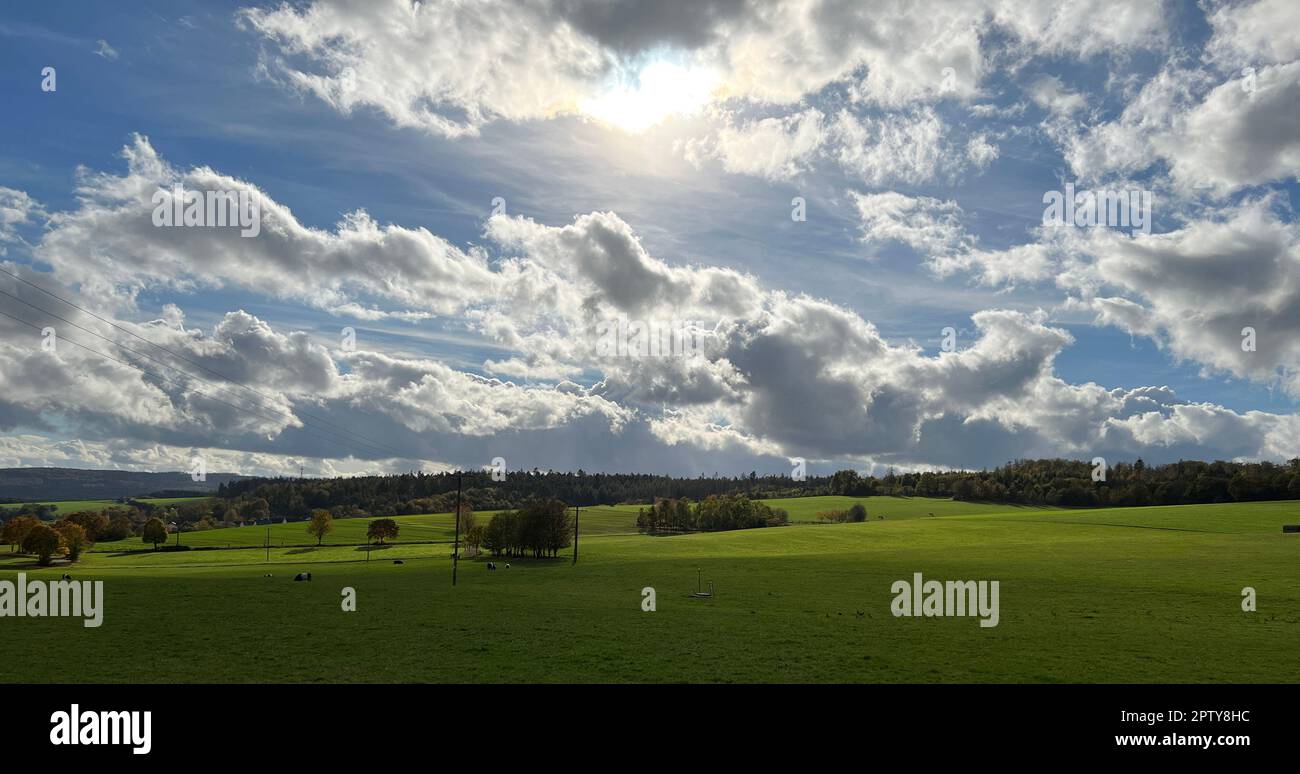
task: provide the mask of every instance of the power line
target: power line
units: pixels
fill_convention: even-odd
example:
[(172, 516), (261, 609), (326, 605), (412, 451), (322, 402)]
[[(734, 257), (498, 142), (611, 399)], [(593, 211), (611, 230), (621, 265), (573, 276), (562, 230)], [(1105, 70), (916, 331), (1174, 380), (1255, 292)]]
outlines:
[[(267, 400), (274, 400), (273, 397), (237, 379), (230, 377), (140, 335), (71, 301), (33, 283), (0, 266), (0, 271), (18, 281), (108, 325), (122, 332), (224, 380), (248, 390)], [(393, 453), (399, 457), (407, 457), (407, 453), (373, 440), (364, 435), (297, 408), (297, 413), (323, 424), (333, 427), (338, 431), (355, 437), (377, 449)], [(64, 319), (4, 291), (0, 291), (21, 302), (52, 316)], [(120, 347), (123, 346), (86, 328), (80, 328)]]

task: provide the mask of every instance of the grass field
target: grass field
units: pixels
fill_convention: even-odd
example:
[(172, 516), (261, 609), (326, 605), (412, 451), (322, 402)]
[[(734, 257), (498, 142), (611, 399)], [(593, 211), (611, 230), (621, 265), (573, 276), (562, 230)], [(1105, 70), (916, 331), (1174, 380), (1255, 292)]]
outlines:
[[(0, 680), (122, 682), (569, 681), (833, 681), (1300, 682), (1300, 535), (1281, 535), (1280, 524), (1300, 522), (1300, 503), (1263, 503), (1096, 510), (1011, 509), (918, 499), (877, 504), (867, 501), (872, 520), (863, 524), (803, 525), (738, 532), (660, 536), (616, 534), (624, 507), (598, 517), (611, 532), (582, 539), (580, 562), (512, 560), (512, 569), (487, 572), (482, 561), (462, 561), (455, 590), (447, 545), (401, 544), (367, 555), (356, 547), (274, 548), (267, 563), (261, 550), (91, 554), (72, 570), (74, 577), (105, 580), (104, 625), (90, 630), (77, 619), (26, 618), (0, 620), (0, 651), (23, 656), (0, 659)], [(1000, 625), (981, 629), (976, 618), (895, 618), (890, 614), (891, 584), (916, 572), (936, 580), (999, 580)], [(67, 568), (34, 569), (31, 558), (0, 555), (0, 579), (57, 577)], [(717, 586), (715, 600), (690, 600), (698, 567)], [(1242, 612), (1241, 591), (1247, 585), (1257, 589), (1259, 612)], [(356, 588), (358, 611), (340, 610), (340, 591)], [(656, 588), (658, 611), (641, 612), (641, 591)], [(291, 582), (300, 569), (314, 573), (312, 583)], [(438, 516), (412, 517), (438, 527)]]
[[(315, 544), (316, 540), (306, 532), (308, 522), (302, 521), (258, 526), (233, 527), (182, 533), (180, 542), (193, 547), (218, 547), (243, 548), (264, 546), (268, 538), (272, 547), (300, 547)], [(630, 534), (636, 533), (637, 506), (602, 506), (582, 509), (580, 517), (582, 534), (590, 535), (623, 533)], [(441, 541), (452, 541), (454, 537), (454, 522), (450, 513), (400, 516), (393, 518), (399, 525), (398, 543)], [(334, 519), (333, 529), (322, 541), (323, 545), (359, 545), (367, 542), (366, 534), (371, 518)], [(92, 551), (104, 553), (141, 550), (151, 548), (137, 536), (124, 540), (97, 544)], [(483, 511), (475, 514), (477, 520), (485, 523), (498, 511)]]
[[(101, 511), (107, 508), (121, 504), (111, 499), (96, 500), (39, 501), (38, 504), (57, 505), (57, 515), (64, 515), (84, 511)], [(141, 502), (164, 505), (193, 501), (210, 498), (204, 497), (172, 497), (170, 498), (134, 498)], [(15, 508), (20, 507), (22, 503), (12, 503), (8, 504), (0, 504), (0, 508)]]
[(846, 510), (855, 503), (861, 502), (868, 511), (869, 520), (890, 520), (986, 513), (1021, 512), (1046, 512), (1045, 508), (964, 502), (945, 499), (914, 497), (910, 498), (877, 496), (871, 497), (822, 496), (764, 500), (769, 506), (783, 508), (788, 512), (792, 522), (817, 522), (820, 514), (827, 511)]
[[(775, 499), (763, 501), (772, 507), (786, 509), (792, 522), (817, 522), (819, 513), (831, 510), (843, 510), (860, 501), (868, 510), (870, 520), (902, 519), (977, 513), (1005, 513), (1011, 506), (960, 502), (944, 499), (916, 498), (827, 496), (819, 497)], [(260, 526), (235, 527), (183, 533), (180, 542), (194, 547), (262, 547), (268, 540), (273, 547), (300, 547), (316, 543), (306, 532), (307, 522), (291, 522)], [(581, 510), (580, 527), (583, 535), (635, 534), (638, 505), (587, 506)], [(400, 524), (398, 543), (452, 540), (454, 524), (450, 513), (402, 516), (394, 518)], [(366, 542), (366, 531), (371, 518), (335, 519), (333, 531), (324, 538), (323, 545), (358, 545)], [(136, 536), (127, 540), (98, 544), (92, 550), (103, 553), (141, 550), (149, 547)], [(497, 511), (484, 511), (475, 514), (480, 521), (488, 521)], [(1019, 512), (1052, 512), (1047, 509), (1019, 508)]]

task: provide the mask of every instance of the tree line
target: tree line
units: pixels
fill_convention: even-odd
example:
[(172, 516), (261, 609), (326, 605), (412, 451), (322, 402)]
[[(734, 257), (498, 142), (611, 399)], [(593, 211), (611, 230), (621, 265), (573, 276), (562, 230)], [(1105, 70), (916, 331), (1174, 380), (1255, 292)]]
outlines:
[(559, 551), (572, 545), (573, 521), (566, 503), (553, 499), (530, 502), (517, 509), (498, 513), (485, 525), (473, 525), (467, 530), (465, 542), (472, 550), (485, 549), (496, 557), (555, 557)]
[[(602, 474), (519, 471), (496, 483), (487, 471), (464, 472), (463, 505), (476, 510), (512, 510), (533, 502), (555, 500), (571, 505), (638, 504), (648, 507), (647, 529), (702, 529), (697, 505), (667, 513), (658, 510), (660, 501), (704, 503), (711, 497), (756, 499), (824, 495), (949, 497), (960, 500), (1074, 507), (1112, 507), (1300, 499), (1300, 458), (1283, 463), (1264, 462), (1188, 461), (1148, 466), (1140, 459), (1106, 466), (1101, 477), (1096, 465), (1078, 459), (1017, 460), (988, 471), (890, 471), (874, 477), (850, 469), (797, 481), (786, 475), (678, 478), (644, 474)], [(126, 499), (101, 511), (110, 524), (100, 531), (102, 541), (139, 535), (152, 518), (188, 531), (283, 518), (304, 519), (326, 510), (332, 518), (387, 518), (410, 514), (451, 512), (456, 502), (457, 473), (410, 473), (398, 475), (324, 479), (252, 478), (222, 484), (215, 498), (168, 504)], [(47, 522), (59, 518), (58, 506), (34, 503), (0, 506), (0, 522), (24, 515)], [(754, 516), (710, 505), (703, 517), (729, 523), (753, 523)]]
[[(1095, 464), (1078, 459), (1016, 460), (991, 470), (887, 472), (879, 477), (848, 470), (796, 480), (788, 475), (703, 476), (690, 478), (643, 474), (519, 471), (496, 483), (486, 471), (463, 472), (463, 501), (476, 510), (513, 509), (532, 501), (555, 499), (570, 505), (638, 504), (652, 506), (662, 499), (703, 502), (710, 497), (744, 496), (750, 499), (825, 495), (950, 497), (961, 500), (1085, 507), (1206, 503), (1300, 498), (1300, 458), (1283, 464), (1268, 462), (1187, 461), (1148, 466), (1140, 459), (1106, 466), (1104, 480), (1094, 481)], [(268, 511), (278, 516), (307, 517), (313, 509), (329, 509), (335, 517), (400, 515), (452, 511), (456, 498), (457, 472), (321, 479), (245, 479), (221, 485), (217, 495), (224, 520), (257, 518)]]
[(660, 498), (648, 508), (639, 509), (636, 523), (639, 529), (650, 532), (715, 531), (758, 528), (788, 524), (789, 514), (783, 509), (771, 507), (764, 503), (739, 494), (721, 495), (711, 495), (698, 503), (691, 503), (688, 499)]
[(1019, 460), (989, 471), (961, 471), (890, 473), (880, 478), (862, 476), (851, 470), (838, 472), (831, 477), (830, 493), (858, 496), (881, 495), (935, 497), (951, 497), (958, 500), (1072, 507), (1114, 507), (1216, 503), (1300, 499), (1300, 457), (1283, 464), (1268, 462), (1182, 461), (1149, 467), (1140, 458), (1132, 462), (1119, 462), (1105, 466), (1084, 461), (1060, 459)]

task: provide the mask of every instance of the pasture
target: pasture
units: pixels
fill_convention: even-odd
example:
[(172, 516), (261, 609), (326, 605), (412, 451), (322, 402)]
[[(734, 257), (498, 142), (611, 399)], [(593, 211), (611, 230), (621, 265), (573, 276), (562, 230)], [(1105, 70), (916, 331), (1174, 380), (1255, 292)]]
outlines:
[[(116, 501), (109, 499), (97, 500), (71, 500), (49, 501), (35, 501), (35, 504), (43, 504), (57, 506), (56, 514), (60, 516), (83, 511), (102, 511), (108, 508), (122, 505)], [(185, 497), (151, 498), (144, 497), (135, 499), (142, 502), (158, 505), (170, 505), (208, 499), (207, 497)], [(22, 503), (0, 504), (0, 508), (16, 508), (21, 507)]]
[[(734, 532), (655, 536), (622, 534), (618, 516), (602, 515), (611, 531), (583, 538), (579, 562), (512, 560), (512, 569), (487, 572), (481, 560), (463, 561), (453, 590), (448, 545), (401, 543), (376, 551), (341, 545), (263, 550), (92, 553), (70, 569), (75, 578), (105, 581), (104, 626), (88, 630), (75, 618), (0, 619), (0, 681), (177, 682), (569, 682), (1300, 682), (1300, 535), (1281, 535), (1280, 524), (1300, 522), (1297, 502), (1064, 511), (908, 499), (882, 521), (867, 497), (871, 520), (861, 524), (801, 525)], [(896, 618), (890, 613), (892, 583), (916, 572), (937, 580), (999, 580), (1000, 625), (981, 629), (976, 618)], [(35, 569), (30, 557), (0, 555), (0, 579), (56, 577), (69, 568)], [(692, 600), (698, 570), (717, 587), (714, 600)], [(1257, 589), (1258, 612), (1242, 612), (1241, 592), (1247, 586)], [(356, 589), (357, 612), (340, 610), (342, 588)], [(642, 588), (656, 588), (657, 611), (641, 611)], [(436, 529), (440, 516), (404, 517)], [(310, 584), (290, 581), (298, 570), (314, 573)]]

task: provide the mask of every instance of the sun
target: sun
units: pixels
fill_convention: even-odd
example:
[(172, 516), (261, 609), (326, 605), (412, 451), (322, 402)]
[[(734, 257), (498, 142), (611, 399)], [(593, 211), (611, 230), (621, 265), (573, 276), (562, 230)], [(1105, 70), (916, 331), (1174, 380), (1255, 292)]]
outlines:
[(687, 66), (664, 60), (654, 60), (641, 67), (634, 77), (618, 80), (611, 84), (597, 97), (580, 101), (579, 108), (582, 114), (632, 133), (641, 133), (673, 116), (693, 114), (709, 102), (719, 83), (718, 75), (710, 68)]

